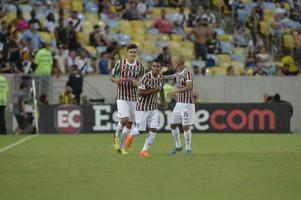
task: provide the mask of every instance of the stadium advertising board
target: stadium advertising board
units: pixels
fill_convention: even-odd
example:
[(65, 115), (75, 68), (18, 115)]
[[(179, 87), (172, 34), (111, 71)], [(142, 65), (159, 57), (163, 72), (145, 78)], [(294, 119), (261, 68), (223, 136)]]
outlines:
[[(226, 132), (236, 132), (240, 133), (244, 132), (259, 133), (286, 133), (290, 132), (290, 118), (289, 107), (287, 103), (267, 104), (245, 104), (204, 104), (196, 105), (196, 116), (194, 126), (193, 128), (194, 132), (217, 132), (221, 133)], [(101, 105), (84, 105), (80, 106), (74, 105), (53, 105), (41, 106), (40, 111), (39, 128), (41, 133), (100, 133), (111, 132), (115, 130), (118, 121), (116, 105), (112, 104), (103, 104)], [(160, 120), (159, 127), (160, 131), (169, 131), (169, 124), (172, 114), (172, 110), (159, 111)]]

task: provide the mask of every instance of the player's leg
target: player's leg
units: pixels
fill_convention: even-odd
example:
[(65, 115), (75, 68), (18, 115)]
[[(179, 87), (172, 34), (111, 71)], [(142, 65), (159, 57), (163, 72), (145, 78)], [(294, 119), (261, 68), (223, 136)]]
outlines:
[(186, 148), (185, 149), (186, 155), (191, 155), (192, 152), (191, 149), (192, 136), (191, 127), (194, 123), (195, 113), (195, 108), (194, 104), (184, 104), (183, 107), (182, 111), (181, 109), (181, 113), (183, 120), (183, 124), (182, 122), (184, 133), (185, 144)]
[(120, 152), (119, 150), (120, 150), (119, 136), (122, 132), (129, 121), (129, 109), (126, 101), (121, 100), (117, 100), (117, 104), (118, 116), (120, 119), (120, 120), (116, 128), (116, 130), (114, 136), (114, 148)]
[(178, 151), (181, 151), (182, 149), (182, 147), (180, 137), (180, 132), (178, 127), (179, 126), (177, 125), (182, 123), (182, 119), (179, 107), (179, 104), (177, 103), (173, 111), (172, 116), (171, 122), (170, 126), (172, 135), (175, 142), (175, 147), (173, 147), (170, 153), (173, 155)]
[(148, 117), (147, 115), (146, 121), (149, 131), (142, 150), (140, 153), (140, 156), (145, 157), (151, 156), (150, 155), (148, 151), (152, 144), (155, 138), (157, 130), (157, 128), (159, 124), (159, 114), (157, 110), (153, 111), (148, 112)]
[(126, 139), (130, 132), (132, 128), (133, 123), (135, 120), (135, 103), (137, 102), (130, 101), (128, 103), (127, 101), (128, 107), (129, 119), (122, 132), (121, 141), (121, 149), (124, 149), (126, 141)]
[(131, 147), (133, 140), (134, 137), (142, 133), (146, 130), (146, 122), (147, 112), (145, 111), (136, 111), (135, 114), (135, 127), (133, 127), (130, 133), (130, 134), (127, 135), (125, 143), (128, 148)]

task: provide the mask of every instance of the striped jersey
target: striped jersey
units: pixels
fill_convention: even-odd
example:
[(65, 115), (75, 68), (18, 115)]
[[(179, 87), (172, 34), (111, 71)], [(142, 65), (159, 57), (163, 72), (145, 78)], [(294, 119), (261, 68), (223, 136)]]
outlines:
[[(191, 81), (192, 83), (192, 73), (187, 70), (187, 68), (186, 67), (183, 71), (176, 74), (176, 86), (179, 90), (180, 89), (186, 86), (186, 82)], [(193, 92), (191, 89), (191, 91), (181, 92), (182, 93), (177, 93), (177, 102), (182, 103), (186, 103), (190, 104), (194, 103), (194, 99)]]
[[(147, 90), (159, 87), (163, 88), (164, 80), (162, 75), (160, 74), (157, 75), (157, 77), (155, 77), (152, 75), (152, 71), (150, 71), (145, 74), (139, 82), (139, 84), (138, 88), (140, 89)], [(157, 97), (157, 93), (153, 93), (153, 94), (146, 96), (140, 96), (137, 102), (136, 106), (136, 110), (139, 111), (150, 111), (158, 109)]]
[(119, 100), (132, 101), (137, 101), (137, 86), (133, 86), (132, 80), (137, 80), (137, 81), (143, 76), (144, 72), (144, 67), (140, 62), (136, 61), (132, 64), (128, 63), (126, 59), (124, 59), (116, 62), (114, 69), (112, 71), (112, 76), (115, 78), (123, 79), (123, 80), (122, 84), (118, 85), (117, 86), (117, 99)]

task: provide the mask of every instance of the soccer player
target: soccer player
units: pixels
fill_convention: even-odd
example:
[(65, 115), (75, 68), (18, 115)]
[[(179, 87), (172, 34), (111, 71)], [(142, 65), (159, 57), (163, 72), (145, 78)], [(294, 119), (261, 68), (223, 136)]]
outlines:
[(146, 139), (142, 150), (140, 153), (140, 157), (146, 157), (150, 156), (148, 150), (154, 141), (159, 123), (159, 116), (157, 98), (158, 97), (157, 93), (159, 92), (163, 107), (166, 107), (165, 99), (164, 95), (163, 86), (164, 82), (162, 74), (160, 72), (162, 68), (161, 64), (159, 60), (153, 60), (151, 71), (146, 73), (139, 82), (138, 91), (138, 96), (139, 98), (137, 102), (135, 115), (136, 119), (136, 126), (126, 138), (126, 143), (127, 147), (130, 147), (133, 140), (133, 137), (143, 133), (148, 129), (148, 134)]
[(193, 83), (192, 74), (185, 66), (185, 60), (181, 57), (177, 57), (174, 61), (174, 65), (178, 73), (165, 78), (176, 78), (176, 90), (169, 92), (167, 95), (174, 97), (176, 97), (177, 101), (173, 111), (170, 125), (172, 134), (175, 142), (175, 146), (170, 153), (173, 155), (178, 151), (182, 151), (182, 147), (180, 139), (180, 135), (178, 125), (181, 123), (184, 131), (184, 136), (186, 148), (186, 154), (190, 156), (192, 152), (191, 149), (191, 141), (192, 135), (190, 126), (194, 124), (195, 112), (195, 108), (193, 90)]
[[(144, 67), (141, 63), (136, 60), (137, 48), (136, 44), (131, 44), (127, 46), (127, 58), (117, 61), (113, 70), (110, 78), (112, 82), (117, 84), (117, 104), (118, 116), (120, 120), (117, 126), (116, 131), (114, 135), (114, 147), (119, 153), (123, 154), (127, 154), (124, 148), (124, 142), (126, 138), (127, 134), (128, 134), (135, 119), (135, 106), (137, 99), (137, 86), (139, 79), (143, 76), (144, 72)], [(122, 131), (121, 138), (121, 144), (119, 144), (119, 136)]]

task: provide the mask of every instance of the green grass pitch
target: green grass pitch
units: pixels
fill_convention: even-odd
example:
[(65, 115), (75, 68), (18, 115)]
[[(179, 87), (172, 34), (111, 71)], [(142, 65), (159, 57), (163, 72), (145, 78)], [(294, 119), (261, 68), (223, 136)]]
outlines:
[[(0, 154), (0, 200), (42, 200), (46, 199), (79, 200), (89, 200), (93, 199), (104, 200), (170, 200), (252, 200), (299, 200), (301, 196), (301, 135), (297, 134), (284, 135), (278, 134), (193, 134), (192, 147), (193, 155), (187, 157), (183, 151), (174, 156), (168, 154), (174, 143), (170, 134), (158, 134), (151, 149), (152, 157), (148, 158), (139, 158), (139, 152), (143, 145), (145, 134), (135, 138), (129, 155), (121, 155), (114, 152), (112, 146), (113, 134), (82, 134), (80, 135), (40, 135)], [(0, 149), (19, 140), (24, 136), (0, 136)]]

